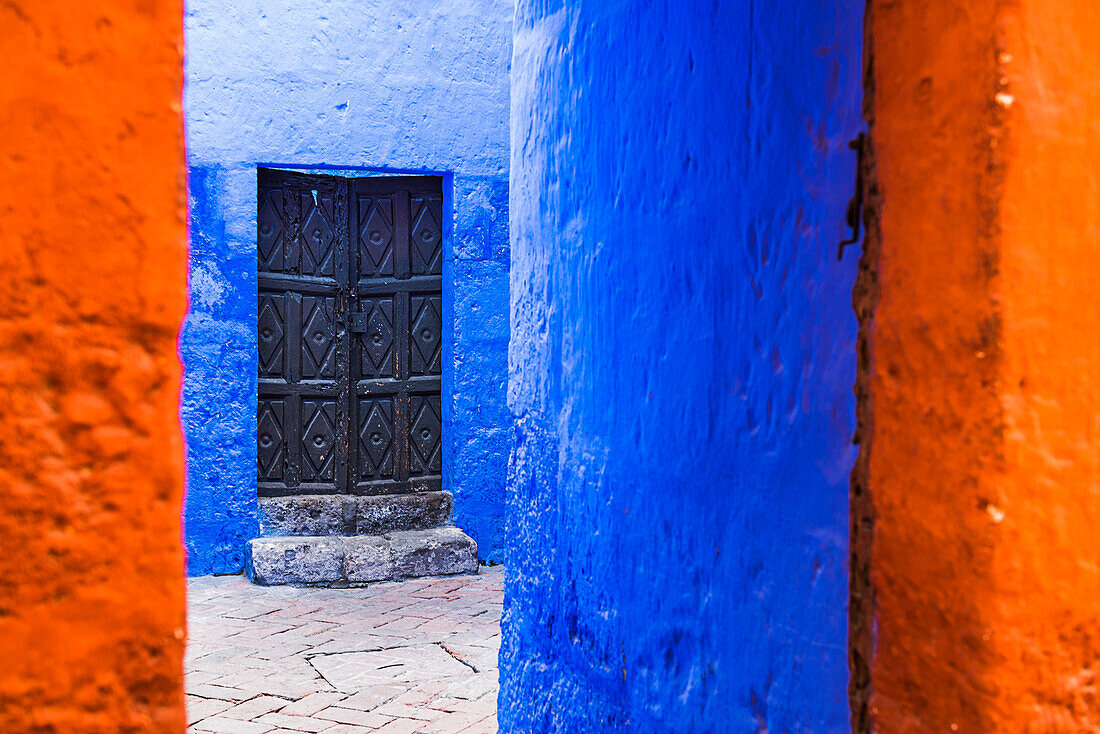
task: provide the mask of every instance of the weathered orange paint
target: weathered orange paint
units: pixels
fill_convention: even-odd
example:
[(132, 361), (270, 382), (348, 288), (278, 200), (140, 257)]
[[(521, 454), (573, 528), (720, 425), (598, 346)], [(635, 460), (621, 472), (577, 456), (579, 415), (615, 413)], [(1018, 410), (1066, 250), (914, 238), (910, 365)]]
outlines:
[(0, 732), (183, 732), (182, 661), (185, 616), (180, 514), (182, 491), (182, 440), (177, 417), (180, 374), (175, 338), (185, 310), (186, 237), (182, 126), (180, 117), (182, 8), (180, 0), (14, 0), (0, 4), (0, 141), (0, 496)]
[(872, 62), (869, 103), (878, 195), (878, 301), (870, 330), (872, 418), (867, 482), (874, 510), (871, 573), (875, 602), (870, 710), (873, 730), (882, 732), (1082, 732), (1100, 729), (1096, 673), (1100, 657), (1100, 532), (1100, 307), (1100, 81), (1100, 6), (1091, 0), (872, 0), (869, 15)]

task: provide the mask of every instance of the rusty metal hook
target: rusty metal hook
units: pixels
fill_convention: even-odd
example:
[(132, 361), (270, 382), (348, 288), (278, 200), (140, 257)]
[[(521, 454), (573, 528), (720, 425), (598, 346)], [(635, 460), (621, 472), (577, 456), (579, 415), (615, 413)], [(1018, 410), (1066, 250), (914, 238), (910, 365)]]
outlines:
[(848, 143), (848, 148), (857, 152), (855, 191), (847, 206), (846, 219), (847, 226), (853, 231), (851, 237), (840, 242), (838, 247), (837, 256), (838, 261), (843, 259), (844, 251), (848, 245), (856, 244), (860, 240), (863, 202), (863, 166), (865, 143), (865, 133), (861, 133)]

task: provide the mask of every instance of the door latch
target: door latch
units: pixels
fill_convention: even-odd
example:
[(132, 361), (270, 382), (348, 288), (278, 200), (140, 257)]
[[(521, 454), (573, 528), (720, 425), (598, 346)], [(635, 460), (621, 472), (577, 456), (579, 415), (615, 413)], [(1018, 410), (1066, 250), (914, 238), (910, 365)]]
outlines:
[(368, 329), (368, 314), (364, 313), (352, 313), (351, 318), (350, 331), (353, 333), (365, 333)]

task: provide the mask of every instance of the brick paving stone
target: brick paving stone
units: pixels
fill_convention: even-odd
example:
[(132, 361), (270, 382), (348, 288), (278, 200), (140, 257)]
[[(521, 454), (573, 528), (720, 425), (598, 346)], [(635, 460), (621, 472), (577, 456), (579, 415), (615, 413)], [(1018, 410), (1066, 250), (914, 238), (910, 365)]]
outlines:
[(310, 589), (253, 586), (240, 576), (198, 578), (189, 580), (189, 643), (185, 660), (189, 731), (200, 734), (490, 734), (496, 731), (497, 658), (500, 642), (503, 573), (500, 567), (484, 570), (478, 575), (382, 583), (355, 589)]
[(398, 704), (391, 702), (375, 708), (374, 713), (384, 715), (392, 718), (409, 719), (416, 719), (426, 722), (435, 721), (445, 717), (445, 713), (426, 707), (417, 707)]
[(366, 687), (340, 702), (341, 707), (348, 708), (353, 708), (364, 711), (370, 711), (382, 704), (395, 698), (406, 690), (406, 686), (389, 683), (381, 685)]
[(195, 696), (188, 695), (186, 698), (186, 711), (188, 723), (191, 724), (206, 718), (216, 716), (234, 705), (230, 702), (217, 699), (206, 699)]
[(272, 726), (256, 722), (251, 722), (234, 719), (215, 717), (209, 717), (195, 724), (190, 730), (204, 734), (268, 734), (273, 728)]
[(223, 712), (221, 716), (235, 719), (250, 720), (270, 712), (280, 710), (287, 706), (288, 700), (272, 696), (259, 696), (239, 704)]
[(332, 721), (318, 719), (311, 717), (290, 716), (279, 713), (267, 713), (254, 720), (259, 723), (290, 729), (295, 731), (306, 732), (313, 734), (332, 727)]
[(487, 717), (482, 713), (477, 714), (457, 714), (431, 724), (422, 727), (418, 730), (418, 734), (456, 734), (460, 732), (474, 732), (488, 728), (491, 733), (496, 733), (496, 722), (495, 717)]
[(458, 734), (495, 734), (498, 728), (495, 717), (491, 717), (458, 732)]
[(375, 729), (376, 734), (415, 734), (422, 726), (424, 722), (407, 719), (396, 719), (379, 728)]
[(376, 712), (367, 712), (333, 706), (316, 713), (315, 717), (343, 724), (357, 725), (367, 727), (376, 728), (386, 724), (393, 718)]
[(204, 684), (195, 686), (187, 686), (187, 693), (193, 696), (209, 699), (219, 699), (225, 701), (240, 702), (252, 698), (257, 694), (254, 692), (249, 692), (236, 688), (210, 684)]
[(310, 716), (344, 699), (347, 694), (337, 693), (318, 692), (306, 696), (295, 702), (285, 706), (279, 712), (287, 715), (298, 716)]

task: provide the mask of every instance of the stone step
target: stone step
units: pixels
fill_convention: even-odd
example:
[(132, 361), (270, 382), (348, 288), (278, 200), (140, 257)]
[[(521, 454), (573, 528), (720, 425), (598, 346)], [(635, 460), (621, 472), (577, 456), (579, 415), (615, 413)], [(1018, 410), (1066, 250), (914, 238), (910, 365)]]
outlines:
[(347, 586), (407, 578), (478, 572), (477, 544), (456, 526), (441, 526), (432, 529), (397, 531), (374, 535), (262, 537), (249, 541), (246, 573), (253, 582), (262, 585)]
[(452, 497), (447, 491), (426, 492), (372, 496), (328, 495), (304, 495), (259, 498), (260, 536), (293, 536), (374, 535), (394, 531), (429, 529), (447, 522), (451, 515)]

